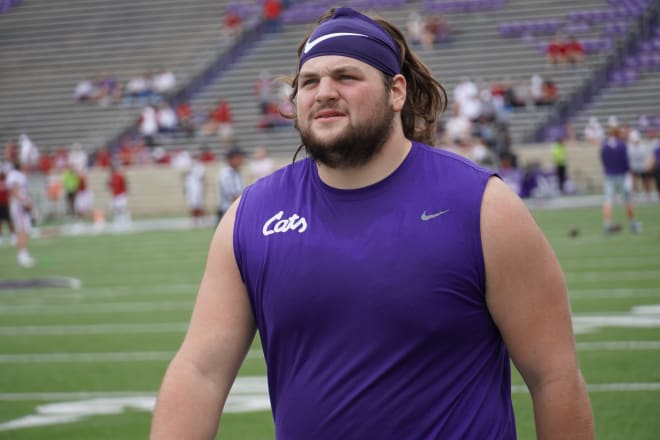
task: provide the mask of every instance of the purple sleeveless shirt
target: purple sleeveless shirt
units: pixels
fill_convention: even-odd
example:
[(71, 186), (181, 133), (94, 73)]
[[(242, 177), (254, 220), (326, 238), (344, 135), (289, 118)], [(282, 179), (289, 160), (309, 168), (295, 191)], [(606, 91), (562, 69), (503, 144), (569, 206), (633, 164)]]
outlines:
[(480, 236), (480, 208), (484, 188), (492, 173), (454, 154), (416, 143), (397, 171), (376, 184), (356, 190), (337, 190), (320, 181), (315, 164), (309, 159), (298, 161), (245, 189), (237, 213), (234, 235), (235, 256), (249, 295), (263, 347), (277, 439), (512, 439), (516, 437), (511, 395), (509, 355), (485, 304), (485, 273)]

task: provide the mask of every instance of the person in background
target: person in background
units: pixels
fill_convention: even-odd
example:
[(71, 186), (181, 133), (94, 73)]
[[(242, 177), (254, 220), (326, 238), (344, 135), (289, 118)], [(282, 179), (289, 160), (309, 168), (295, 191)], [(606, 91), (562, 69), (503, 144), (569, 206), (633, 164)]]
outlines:
[(225, 154), (226, 164), (221, 167), (217, 177), (218, 201), (217, 217), (219, 222), (235, 201), (240, 197), (245, 185), (241, 173), (241, 168), (245, 158), (245, 154), (239, 147), (234, 147)]
[(189, 168), (184, 176), (184, 189), (186, 200), (193, 226), (201, 226), (202, 218), (205, 213), (205, 169), (204, 164), (200, 161), (198, 157), (194, 157)]
[(66, 215), (70, 217), (75, 217), (75, 199), (80, 183), (78, 174), (73, 166), (67, 162), (61, 175), (62, 183), (65, 192), (66, 202)]
[(13, 163), (13, 169), (7, 174), (6, 183), (9, 190), (9, 209), (16, 236), (17, 261), (20, 266), (27, 268), (31, 267), (35, 265), (35, 261), (31, 256), (28, 250), (28, 243), (32, 228), (32, 221), (31, 210), (32, 206), (28, 190), (28, 183), (27, 178), (26, 167), (17, 158)]
[(642, 138), (639, 130), (631, 130), (628, 136), (628, 158), (631, 170), (633, 182), (633, 193), (639, 191), (644, 193), (647, 200), (651, 201), (653, 192), (653, 173), (647, 170), (648, 163), (652, 154), (650, 147)]
[(602, 126), (594, 115), (588, 118), (588, 122), (585, 126), (583, 135), (585, 141), (592, 145), (599, 146), (601, 145), (605, 137), (605, 132)]
[(434, 147), (437, 119), (447, 103), (444, 89), (408, 45), (401, 31), (387, 20), (371, 18), (347, 7), (328, 11), (300, 45), (293, 87), (294, 121), (306, 156), (247, 187), (224, 215), (214, 235), (187, 335), (165, 374), (153, 416), (151, 439), (214, 438), (227, 396), (258, 328), (267, 367), (269, 394), (277, 439), (387, 438), (511, 439), (516, 437), (511, 391), (511, 359), (530, 389), (538, 438), (593, 439), (594, 431), (588, 393), (578, 365), (565, 282), (555, 254), (522, 201), (495, 174), (462, 157)]
[(584, 63), (586, 56), (585, 51), (581, 43), (577, 37), (571, 35), (568, 40), (565, 44), (564, 53), (565, 51), (566, 62), (574, 66)]
[(600, 157), (604, 172), (604, 200), (602, 208), (603, 228), (607, 234), (621, 231), (621, 225), (613, 223), (613, 209), (617, 195), (621, 196), (625, 206), (631, 232), (636, 233), (641, 232), (642, 224), (636, 220), (632, 196), (632, 178), (628, 155), (627, 146), (623, 139), (619, 136), (619, 128), (615, 126), (610, 126), (607, 137), (601, 146)]
[(564, 137), (559, 137), (553, 145), (551, 149), (553, 165), (556, 173), (559, 192), (561, 194), (565, 192), (565, 185), (567, 178), (567, 166), (568, 154)]
[(257, 147), (253, 153), (252, 158), (249, 164), (249, 178), (251, 183), (258, 179), (266, 176), (272, 173), (275, 169), (275, 164), (268, 151), (265, 147)]
[(9, 240), (15, 242), (16, 238), (13, 223), (11, 219), (9, 207), (10, 197), (10, 191), (6, 181), (7, 174), (4, 168), (0, 166), (0, 244), (1, 246), (4, 240), (3, 235), (3, 224), (6, 224), (8, 231)]
[(656, 187), (656, 196), (660, 201), (660, 138), (657, 133), (655, 136), (655, 142), (652, 147), (652, 153), (648, 161), (647, 166), (647, 171), (653, 175), (655, 179)]
[(119, 225), (127, 225), (131, 220), (130, 211), (128, 205), (128, 184), (125, 175), (118, 165), (114, 164), (110, 168), (110, 176), (108, 182), (108, 187), (111, 193), (112, 198), (111, 205), (112, 203), (113, 221)]

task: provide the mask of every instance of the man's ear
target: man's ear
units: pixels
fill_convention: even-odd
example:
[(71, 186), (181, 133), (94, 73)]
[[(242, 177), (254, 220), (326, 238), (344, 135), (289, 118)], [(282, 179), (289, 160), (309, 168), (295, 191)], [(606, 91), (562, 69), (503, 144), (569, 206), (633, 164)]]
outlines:
[(392, 109), (397, 112), (400, 112), (403, 108), (406, 100), (407, 82), (404, 76), (400, 74), (396, 74), (393, 78), (391, 89), (391, 101)]

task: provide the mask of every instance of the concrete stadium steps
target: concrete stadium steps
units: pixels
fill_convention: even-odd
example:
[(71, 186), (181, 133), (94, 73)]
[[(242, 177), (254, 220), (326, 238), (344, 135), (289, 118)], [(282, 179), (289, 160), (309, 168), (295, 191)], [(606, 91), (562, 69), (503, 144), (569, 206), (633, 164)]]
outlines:
[(137, 2), (130, 0), (103, 1), (99, 0), (34, 0), (23, 3), (9, 14), (0, 17), (0, 37), (3, 42), (0, 91), (0, 130), (4, 139), (17, 136), (23, 130), (44, 150), (79, 142), (86, 148), (92, 150), (100, 147), (137, 119), (140, 109), (137, 105), (126, 108), (115, 105), (105, 108), (72, 102), (73, 90), (79, 80), (102, 73), (113, 73), (123, 85), (133, 75), (166, 67), (175, 72), (180, 87), (205, 68), (218, 54), (232, 46), (221, 35), (224, 1), (212, 0)]
[(588, 120), (592, 116), (596, 116), (605, 130), (608, 118), (613, 115), (617, 117), (620, 123), (628, 123), (632, 128), (637, 128), (638, 118), (642, 115), (660, 115), (660, 75), (656, 72), (647, 72), (641, 74), (638, 80), (633, 84), (626, 86), (608, 87), (577, 115), (571, 121), (576, 131), (577, 135), (581, 138)]
[[(593, 0), (576, 4), (565, 0), (556, 4), (537, 0), (533, 1), (510, 0), (504, 8), (492, 11), (466, 14), (453, 13), (445, 15), (455, 32), (452, 43), (438, 45), (433, 51), (419, 50), (419, 54), (445, 86), (450, 95), (461, 77), (470, 75), (473, 79), (527, 81), (534, 72), (556, 81), (561, 94), (569, 94), (602, 63), (602, 57), (592, 55), (586, 63), (575, 70), (565, 69), (556, 70), (546, 65), (545, 58), (536, 45), (526, 44), (519, 39), (504, 38), (499, 35), (498, 26), (501, 21), (547, 18), (565, 18), (567, 13), (573, 10), (602, 6), (605, 2)], [(293, 73), (297, 62), (295, 51), (311, 24), (284, 25), (282, 32), (274, 35), (267, 35), (242, 59), (206, 90), (194, 99), (193, 104), (198, 107), (210, 107), (220, 98), (230, 101), (234, 118), (236, 136), (239, 142), (249, 147), (262, 143), (263, 134), (255, 128), (259, 117), (256, 101), (252, 93), (256, 79), (261, 71), (267, 70), (274, 75)], [(510, 118), (512, 137), (516, 143), (521, 142), (539, 124), (546, 120), (547, 108), (534, 111), (515, 111)], [(379, 13), (404, 29), (410, 11), (421, 10), (421, 2), (409, 2), (405, 8), (382, 11)], [(269, 139), (271, 148), (278, 150), (291, 149), (291, 145), (281, 144), (279, 138)], [(297, 142), (297, 137), (293, 134), (280, 139), (286, 142)]]
[[(4, 77), (0, 87), (0, 131), (6, 138), (24, 130), (44, 149), (80, 141), (89, 149), (96, 149), (98, 140), (111, 138), (137, 119), (140, 109), (116, 107), (100, 108), (71, 102), (71, 96), (78, 79), (104, 72), (113, 72), (123, 84), (132, 75), (161, 67), (173, 68), (180, 84), (196, 75), (219, 53), (229, 47), (219, 38), (225, 1), (211, 0), (145, 2), (132, 0), (103, 1), (99, 0), (33, 0), (0, 19), (0, 38), (10, 43), (0, 69)], [(569, 12), (587, 9), (604, 9), (608, 4), (603, 0), (545, 2), (541, 0), (509, 0), (502, 8), (483, 12), (444, 14), (455, 31), (453, 41), (428, 52), (420, 51), (420, 55), (446, 87), (449, 95), (462, 76), (469, 76), (475, 79), (524, 81), (536, 73), (555, 80), (562, 95), (569, 93), (601, 66), (607, 54), (594, 55), (575, 71), (556, 71), (547, 66), (537, 43), (550, 40), (550, 36), (538, 36), (531, 42), (518, 38), (505, 38), (499, 35), (499, 24), (503, 21), (557, 19), (567, 23)], [(284, 25), (280, 33), (267, 35), (213, 84), (191, 101), (195, 111), (205, 111), (222, 98), (230, 101), (235, 121), (236, 139), (247, 149), (266, 143), (272, 149), (291, 152), (299, 142), (295, 131), (287, 128), (271, 133), (260, 132), (256, 127), (260, 115), (252, 89), (259, 73), (265, 69), (276, 75), (293, 73), (296, 63), (295, 49), (312, 24)], [(547, 109), (528, 111), (523, 109), (512, 112), (510, 120), (513, 141), (519, 143), (546, 117)], [(404, 29), (410, 11), (421, 11), (422, 1), (410, 1), (402, 8), (378, 12)], [(174, 145), (194, 147), (214, 141), (210, 139), (177, 140)], [(601, 27), (596, 26), (580, 37), (598, 36)]]

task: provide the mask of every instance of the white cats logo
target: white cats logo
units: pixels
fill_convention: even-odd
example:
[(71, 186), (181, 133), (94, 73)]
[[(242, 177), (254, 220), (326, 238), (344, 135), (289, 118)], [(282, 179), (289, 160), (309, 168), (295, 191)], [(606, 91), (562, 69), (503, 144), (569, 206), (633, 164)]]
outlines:
[(262, 232), (264, 236), (296, 230), (300, 233), (304, 232), (307, 228), (307, 220), (295, 213), (287, 219), (283, 219), (284, 211), (279, 211), (279, 212), (267, 220), (262, 229)]

